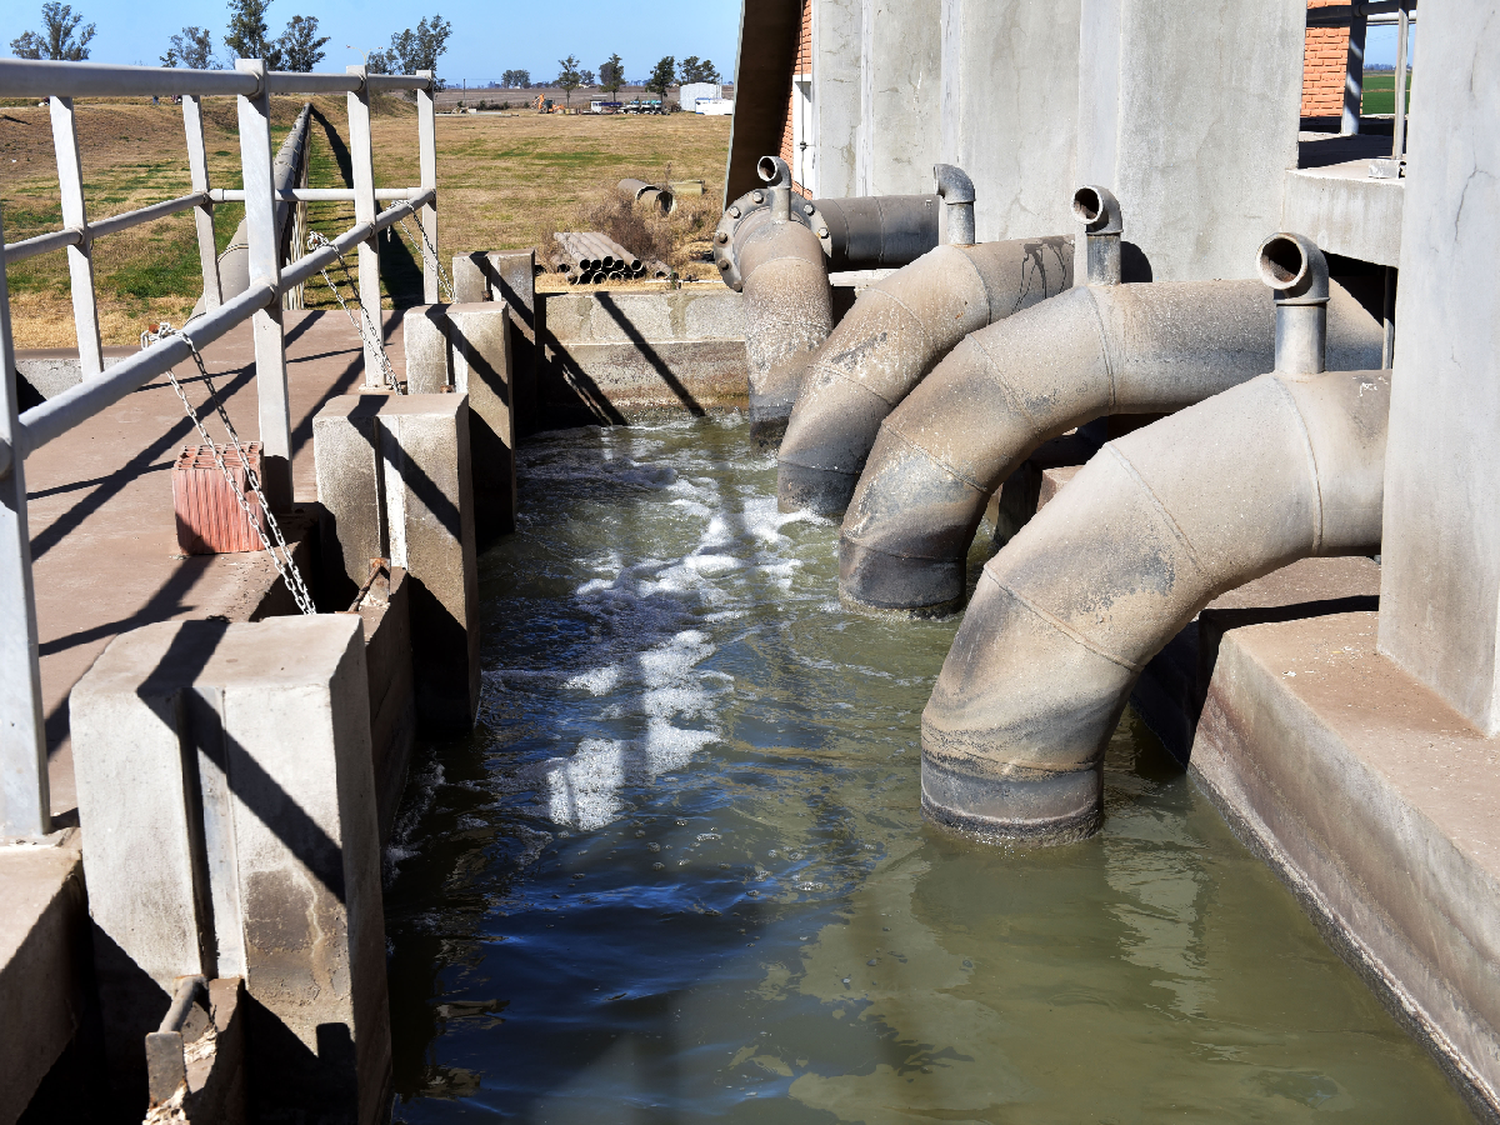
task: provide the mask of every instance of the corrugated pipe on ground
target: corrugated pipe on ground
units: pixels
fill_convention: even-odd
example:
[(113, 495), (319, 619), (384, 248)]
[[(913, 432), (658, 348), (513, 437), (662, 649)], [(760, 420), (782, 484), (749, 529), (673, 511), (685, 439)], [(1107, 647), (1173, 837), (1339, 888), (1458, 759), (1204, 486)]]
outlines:
[[(966, 586), (966, 556), (990, 497), (1039, 445), (1104, 414), (1176, 411), (1253, 378), (1275, 364), (1274, 308), (1257, 281), (1112, 284), (1104, 270), (1105, 283), (1076, 288), (968, 336), (884, 419), (846, 513), (840, 543), (840, 596), (846, 607), (938, 617), (962, 609)], [(1379, 367), (1382, 325), (1342, 288), (1334, 284), (1328, 310), (1330, 366), (1347, 371)], [(1119, 240), (1117, 230), (1098, 235)]]
[[(1072, 287), (1073, 239), (1063, 236), (968, 245), (942, 245), (864, 291), (854, 306), (811, 359), (778, 454), (778, 500), (782, 511), (807, 509), (822, 515), (840, 515), (846, 508), (882, 422), (942, 358), (968, 334)], [(935, 170), (941, 184), (950, 168), (940, 165)]]
[(674, 193), (667, 187), (651, 184), (638, 179), (624, 179), (619, 182), (618, 188), (621, 193), (634, 202), (659, 209), (662, 214), (671, 214), (675, 209), (676, 205)]
[[(748, 305), (747, 348), (750, 364), (750, 408), (753, 440), (762, 445), (774, 445), (781, 437), (814, 348), (826, 338), (832, 320), (815, 339), (816, 327), (804, 316), (781, 324), (777, 306), (794, 318), (819, 286), (800, 270), (793, 276), (805, 292), (772, 292), (766, 278), (751, 286), (751, 275), (768, 260), (763, 242), (768, 224), (787, 220), (811, 233), (821, 255), (815, 262), (807, 253), (808, 241), (792, 231), (782, 232), (784, 244), (797, 246), (796, 254), (819, 271), (826, 289), (828, 272), (892, 268), (908, 265), (938, 245), (941, 208), (947, 202), (949, 234), (973, 240), (972, 187), (961, 170), (941, 165), (949, 174), (939, 185), (946, 195), (864, 197), (809, 201), (790, 192), (790, 171), (780, 158), (765, 157), (759, 171), (769, 186), (746, 194), (728, 207), (714, 236), (715, 258), (726, 284), (756, 298)], [(784, 200), (776, 199), (784, 187)]]
[(1136, 679), (1147, 662), (1216, 595), (1305, 557), (1365, 554), (1380, 549), (1389, 371), (1322, 373), (1329, 281), (1324, 257), (1308, 239), (1278, 233), (1260, 247), (1261, 275), (1276, 291), (1277, 369), (1110, 443), (987, 565), (925, 711), (922, 724), (922, 805), (930, 818), (982, 836), (1058, 843), (1088, 836), (1102, 823), (1102, 755)]

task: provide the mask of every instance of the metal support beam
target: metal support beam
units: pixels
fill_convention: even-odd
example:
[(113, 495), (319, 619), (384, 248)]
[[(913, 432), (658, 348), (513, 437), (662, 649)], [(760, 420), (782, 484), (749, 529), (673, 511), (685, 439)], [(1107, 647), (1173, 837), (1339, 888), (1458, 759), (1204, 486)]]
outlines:
[(42, 836), (51, 831), (47, 752), (42, 713), (38, 642), (27, 515), (24, 461), (17, 439), (19, 428), (14, 377), (15, 365), (5, 273), (0, 269), (0, 440), (9, 448), (9, 473), (0, 473), (0, 836)]
[(1341, 128), (1342, 135), (1354, 135), (1359, 133), (1362, 108), (1367, 21), (1364, 15), (1354, 15), (1350, 22)]
[[(204, 307), (210, 311), (222, 304), (222, 292), (217, 261), (217, 251), (213, 220), (214, 205), (211, 199), (195, 208), (195, 218), (203, 282)], [(211, 189), (206, 160), (206, 151), (200, 98), (192, 95), (183, 98), (183, 114), (192, 189), (193, 193), (207, 193)]]
[(99, 329), (92, 257), (92, 243), (87, 234), (88, 228), (74, 106), (71, 98), (54, 96), (49, 99), (54, 146), (58, 170), (63, 225), (85, 233), (83, 238), (67, 249), (72, 299), (82, 377), (86, 380), (97, 377), (103, 370), (102, 343)]
[[(254, 95), (237, 97), (243, 182), (247, 193), (245, 218), (248, 240), (248, 271), (251, 281), (279, 285), (280, 273), (275, 201), (273, 194), (273, 152), (271, 143), (269, 98), (264, 60), (237, 60), (236, 69), (256, 76), (259, 91)], [(292, 497), (289, 407), (281, 306), (279, 300), (258, 309), (252, 316), (262, 456), (262, 483), (273, 512), (290, 510)]]
[[(350, 66), (347, 71), (362, 78), (360, 90), (348, 94), (347, 98), (356, 224), (372, 222), (376, 216), (369, 92), (364, 66)], [(358, 276), (360, 300), (376, 332), (384, 333), (381, 315), (380, 270), (377, 243), (374, 239), (360, 244), (358, 252)], [(377, 351), (382, 341), (365, 338), (364, 344), (365, 388), (375, 388), (383, 385), (381, 358)]]
[[(422, 188), (436, 188), (437, 182), (435, 137), (435, 107), (433, 91), (429, 88), (417, 90), (420, 184)], [(440, 299), (439, 287), (438, 222), (436, 200), (435, 196), (432, 202), (422, 208), (420, 218), (421, 228), (425, 238), (422, 250), (424, 302), (428, 304), (438, 303)], [(432, 71), (418, 71), (416, 76), (431, 79)]]

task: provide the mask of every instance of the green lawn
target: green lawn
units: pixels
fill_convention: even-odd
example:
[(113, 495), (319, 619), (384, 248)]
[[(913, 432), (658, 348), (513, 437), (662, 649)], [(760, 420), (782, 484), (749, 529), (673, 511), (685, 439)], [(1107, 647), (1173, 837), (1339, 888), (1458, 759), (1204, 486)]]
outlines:
[[(1395, 72), (1376, 72), (1365, 74), (1362, 113), (1367, 115), (1390, 114), (1394, 112)], [(1407, 75), (1407, 108), (1409, 112), (1411, 89), (1413, 74), (1409, 71)]]

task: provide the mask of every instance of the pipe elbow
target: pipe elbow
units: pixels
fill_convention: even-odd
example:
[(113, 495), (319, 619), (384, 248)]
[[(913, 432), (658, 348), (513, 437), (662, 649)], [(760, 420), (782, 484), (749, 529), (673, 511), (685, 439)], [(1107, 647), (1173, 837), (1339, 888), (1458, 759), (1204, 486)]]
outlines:
[(1266, 238), (1257, 251), (1257, 269), (1262, 281), (1274, 291), (1276, 304), (1326, 304), (1330, 297), (1330, 278), (1326, 258), (1313, 240), (1301, 234), (1278, 232)]
[(1122, 240), (1123, 220), (1119, 202), (1110, 190), (1097, 185), (1084, 185), (1075, 192), (1072, 205), (1074, 215), (1084, 226), (1087, 243), (1087, 283), (1092, 286), (1118, 286), (1122, 279)]
[(946, 203), (948, 220), (948, 245), (973, 245), (976, 241), (974, 210), (975, 191), (972, 179), (958, 166), (947, 164), (936, 164), (933, 169), (937, 194)]
[(1389, 379), (1380, 372), (1336, 372), (1308, 380), (1267, 374), (1109, 444), (988, 564), (922, 718), (923, 807), (935, 820), (986, 836), (1060, 842), (1090, 834), (1102, 820), (1101, 768), (1105, 748), (1141, 669), (1215, 596), (1303, 557), (1361, 553), (1379, 544), (1382, 473)]
[(1079, 222), (1083, 224), (1088, 235), (1120, 235), (1123, 230), (1122, 212), (1118, 200), (1109, 189), (1096, 185), (1084, 185), (1077, 189), (1073, 198), (1072, 211)]
[(757, 164), (757, 172), (762, 181), (771, 187), (790, 186), (792, 179), (789, 167), (786, 161), (778, 156), (767, 155), (760, 158)]
[(1326, 257), (1312, 240), (1301, 234), (1278, 232), (1264, 240), (1257, 253), (1257, 269), (1262, 281), (1274, 291), (1276, 308), (1275, 370), (1288, 374), (1317, 374), (1325, 370), (1327, 343), (1327, 309), (1330, 298), (1330, 279)]

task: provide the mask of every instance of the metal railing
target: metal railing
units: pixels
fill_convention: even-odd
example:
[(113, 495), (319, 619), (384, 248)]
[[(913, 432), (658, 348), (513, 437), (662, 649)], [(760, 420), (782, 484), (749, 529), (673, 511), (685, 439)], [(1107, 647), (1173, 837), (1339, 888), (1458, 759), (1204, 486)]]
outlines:
[[(352, 249), (358, 248), (359, 297), (374, 325), (380, 325), (380, 269), (375, 239), (382, 230), (418, 213), (424, 238), (424, 300), (438, 300), (435, 121), (431, 73), (403, 76), (369, 74), (362, 66), (340, 75), (269, 72), (262, 60), (239, 60), (231, 72), (0, 59), (0, 96), (49, 100), (65, 228), (4, 246), (3, 264), (62, 249), (68, 255), (82, 382), (19, 415), (12, 373), (16, 370), (8, 291), (0, 268), (0, 599), (0, 837), (45, 835), (51, 827), (35, 604), (27, 518), (24, 461), (31, 453), (107, 408), (247, 320), (253, 325), (263, 484), (274, 509), (285, 510), (291, 503), (291, 448), (281, 297)], [(93, 242), (100, 237), (195, 208), (206, 310), (183, 330), (104, 370), (92, 257)], [(88, 219), (73, 98), (89, 96), (181, 96), (192, 193), (91, 223)], [(347, 94), (353, 188), (274, 191), (269, 99), (272, 94)], [(416, 91), (420, 186), (381, 190), (374, 183), (369, 97), (381, 91)], [(282, 267), (274, 215), (280, 199), (354, 201), (355, 225), (321, 248)], [(237, 98), (242, 189), (210, 187), (200, 98), (223, 95)], [(227, 200), (245, 202), (250, 286), (226, 301), (219, 286), (212, 208)], [(380, 340), (364, 340), (366, 385), (378, 384)], [(378, 212), (377, 202), (395, 202)]]

